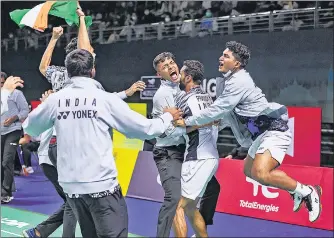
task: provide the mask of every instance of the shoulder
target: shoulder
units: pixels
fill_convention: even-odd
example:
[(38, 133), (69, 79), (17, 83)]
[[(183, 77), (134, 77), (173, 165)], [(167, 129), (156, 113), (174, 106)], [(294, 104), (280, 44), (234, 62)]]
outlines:
[(25, 98), (25, 97), (22, 91), (18, 90), (19, 89), (14, 89), (14, 90), (13, 92), (9, 94), (9, 98), (13, 100), (14, 100), (18, 97), (23, 98), (21, 97)]
[(256, 86), (252, 78), (249, 73), (245, 70), (243, 70), (233, 75), (230, 79), (226, 80), (226, 87), (237, 88), (253, 88)]
[(17, 89), (14, 89), (13, 93), (11, 94), (16, 95), (24, 95), (22, 91)]

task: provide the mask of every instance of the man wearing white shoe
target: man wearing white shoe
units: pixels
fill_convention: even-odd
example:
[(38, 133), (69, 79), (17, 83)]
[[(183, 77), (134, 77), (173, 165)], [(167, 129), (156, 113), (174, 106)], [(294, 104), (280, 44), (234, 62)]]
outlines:
[(179, 120), (178, 125), (182, 127), (206, 124), (216, 120), (220, 120), (224, 123), (229, 123), (233, 133), (241, 146), (247, 147), (250, 146), (244, 165), (244, 172), (246, 176), (251, 178), (263, 185), (279, 188), (288, 191), (291, 195), (294, 201), (293, 211), (297, 212), (304, 201), (309, 212), (309, 218), (310, 222), (314, 222), (319, 218), (321, 211), (321, 206), (320, 197), (322, 192), (320, 186), (316, 186), (304, 185), (293, 179), (284, 172), (277, 169), (282, 163), (287, 150), (291, 143), (291, 133), (288, 126), (288, 112), (285, 106), (275, 103), (269, 103), (262, 92), (262, 90), (256, 86), (253, 80), (245, 68), (250, 58), (250, 50), (244, 45), (234, 41), (226, 43), (226, 48), (219, 60), (219, 71), (223, 74), (223, 78), (217, 79), (217, 98), (215, 102), (197, 115), (190, 116), (184, 120)]

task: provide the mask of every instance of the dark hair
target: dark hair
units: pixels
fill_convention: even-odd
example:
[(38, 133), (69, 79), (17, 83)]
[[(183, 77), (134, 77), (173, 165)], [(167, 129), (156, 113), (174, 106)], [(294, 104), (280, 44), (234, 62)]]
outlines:
[(204, 67), (202, 63), (196, 60), (187, 60), (183, 62), (183, 66), (185, 66), (184, 72), (186, 75), (190, 75), (192, 77), (193, 81), (199, 84), (201, 83), (204, 78)]
[(245, 67), (248, 63), (251, 54), (247, 46), (235, 41), (230, 41), (226, 43), (226, 48), (228, 48), (233, 54), (236, 59), (241, 63), (241, 67)]
[(65, 48), (66, 55), (73, 51), (77, 49), (78, 38), (73, 38), (68, 44)]
[(7, 74), (5, 72), (1, 72), (1, 78), (4, 78), (6, 81), (7, 77)]
[(165, 52), (161, 53), (154, 58), (153, 62), (153, 66), (155, 70), (157, 70), (157, 66), (158, 64), (163, 62), (168, 58), (170, 58), (175, 61), (175, 57), (172, 53), (168, 52)]
[(94, 61), (93, 56), (89, 51), (82, 49), (76, 49), (67, 55), (65, 59), (65, 66), (67, 70), (69, 77), (80, 76), (87, 77), (91, 77), (91, 72), (94, 67)]

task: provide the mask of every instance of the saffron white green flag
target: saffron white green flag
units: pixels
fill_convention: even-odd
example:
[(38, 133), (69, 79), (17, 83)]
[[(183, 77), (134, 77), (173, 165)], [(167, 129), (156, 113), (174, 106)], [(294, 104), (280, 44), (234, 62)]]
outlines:
[[(48, 15), (51, 15), (62, 18), (63, 18), (69, 26), (74, 24), (79, 25), (79, 18), (76, 13), (77, 5), (77, 1), (46, 1), (46, 2), (39, 4), (33, 8), (29, 9), (17, 10), (10, 12), (10, 16), (13, 21), (21, 27), (27, 26), (39, 31), (43, 32), (48, 26)], [(85, 17), (86, 26), (89, 27), (92, 23), (92, 19), (89, 15)]]

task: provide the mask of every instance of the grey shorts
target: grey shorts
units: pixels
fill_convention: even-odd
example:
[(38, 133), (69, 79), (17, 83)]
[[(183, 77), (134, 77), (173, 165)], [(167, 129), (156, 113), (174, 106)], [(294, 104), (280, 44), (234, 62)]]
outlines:
[(182, 164), (181, 181), (182, 196), (189, 199), (194, 200), (197, 198), (202, 197), (205, 191), (207, 185), (210, 180), (217, 170), (219, 163), (218, 159), (208, 159), (204, 160), (187, 161)]
[(256, 154), (261, 154), (265, 152), (267, 150), (269, 150), (273, 158), (279, 162), (281, 165), (285, 156), (286, 152), (290, 146), (292, 141), (292, 135), (290, 131), (291, 130), (289, 130), (285, 132), (277, 131), (267, 131), (262, 134), (258, 137), (256, 139), (252, 144), (248, 151), (249, 156), (254, 159)]

